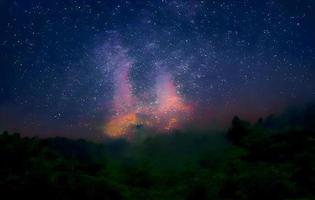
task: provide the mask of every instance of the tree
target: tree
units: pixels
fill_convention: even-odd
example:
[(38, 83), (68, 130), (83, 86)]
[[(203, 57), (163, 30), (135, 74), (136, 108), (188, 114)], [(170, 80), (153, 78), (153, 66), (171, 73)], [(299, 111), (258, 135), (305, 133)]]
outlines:
[(241, 144), (243, 138), (249, 134), (250, 128), (250, 123), (246, 121), (240, 120), (238, 116), (235, 116), (232, 121), (232, 125), (227, 134), (228, 139), (234, 144)]

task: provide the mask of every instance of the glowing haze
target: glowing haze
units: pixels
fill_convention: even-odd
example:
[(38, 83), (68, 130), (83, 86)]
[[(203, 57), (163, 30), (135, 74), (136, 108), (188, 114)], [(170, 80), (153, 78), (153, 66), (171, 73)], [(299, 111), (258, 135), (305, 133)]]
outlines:
[[(128, 51), (120, 45), (115, 44), (111, 49), (110, 57), (105, 55), (105, 62), (111, 65), (110, 70), (107, 66), (107, 71), (110, 71), (111, 78), (114, 89), (112, 101), (112, 113), (108, 120), (105, 123), (105, 133), (112, 137), (133, 137), (139, 129), (152, 129), (161, 132), (168, 132), (174, 129), (179, 129), (187, 123), (191, 117), (192, 108), (184, 99), (180, 94), (173, 78), (171, 74), (161, 70), (154, 81), (154, 86), (149, 90), (149, 94), (145, 94), (149, 98), (144, 97), (144, 95), (136, 96), (130, 77), (130, 72), (134, 64), (132, 60), (128, 55)], [(114, 44), (106, 44), (105, 46), (109, 47)]]

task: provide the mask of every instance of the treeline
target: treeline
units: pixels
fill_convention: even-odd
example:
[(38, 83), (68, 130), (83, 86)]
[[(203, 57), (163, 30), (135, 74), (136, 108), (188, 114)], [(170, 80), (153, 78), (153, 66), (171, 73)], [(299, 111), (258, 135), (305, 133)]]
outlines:
[(0, 189), (1, 199), (29, 198), (34, 199), (196, 199), (242, 199), (246, 200), (285, 199), (315, 199), (315, 114), (314, 106), (310, 106), (306, 109), (290, 110), (281, 115), (259, 119), (256, 123), (252, 124), (237, 117), (233, 119), (230, 127), (226, 134), (197, 133), (176, 133), (148, 138), (140, 142), (131, 144), (123, 140), (115, 140), (101, 144), (80, 140), (72, 140), (64, 138), (51, 138), (47, 139), (31, 138), (24, 138), (17, 134), (9, 134), (5, 132), (0, 135)]

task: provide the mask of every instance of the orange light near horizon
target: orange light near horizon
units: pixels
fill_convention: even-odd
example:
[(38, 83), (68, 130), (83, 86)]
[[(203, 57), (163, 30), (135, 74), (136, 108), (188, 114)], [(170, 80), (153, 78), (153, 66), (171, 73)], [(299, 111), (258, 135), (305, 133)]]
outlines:
[[(163, 73), (157, 77), (156, 86), (154, 92), (156, 95), (156, 99), (155, 103), (141, 103), (141, 106), (137, 105), (138, 99), (135, 97), (131, 97), (130, 85), (128, 81), (125, 81), (125, 84), (121, 85), (117, 90), (128, 88), (125, 91), (129, 96), (125, 99), (126, 94), (122, 94), (118, 93), (114, 98), (113, 104), (116, 112), (116, 115), (110, 119), (105, 128), (105, 133), (112, 137), (121, 137), (128, 136), (135, 133), (137, 125), (141, 125), (141, 126), (154, 129), (161, 132), (168, 132), (174, 129), (180, 128), (187, 120), (190, 116), (191, 112), (191, 106), (185, 103), (183, 97), (178, 92), (173, 79), (170, 74)], [(130, 100), (133, 99), (133, 102)]]
[(136, 114), (132, 113), (133, 114), (122, 115), (124, 116), (118, 116), (117, 118), (113, 118), (112, 120), (108, 122), (105, 128), (105, 132), (110, 134), (111, 137), (120, 137), (127, 133), (130, 129), (131, 127), (136, 125), (137, 123), (137, 118)]

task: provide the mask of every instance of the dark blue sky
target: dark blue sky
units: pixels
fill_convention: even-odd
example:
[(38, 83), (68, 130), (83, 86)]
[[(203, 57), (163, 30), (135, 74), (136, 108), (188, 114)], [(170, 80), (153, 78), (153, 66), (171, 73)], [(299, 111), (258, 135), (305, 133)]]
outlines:
[[(175, 85), (177, 96), (194, 110), (187, 123), (198, 123), (211, 126), (220, 121), (228, 121), (235, 114), (251, 119), (274, 112), (278, 112), (290, 105), (297, 105), (313, 101), (315, 96), (315, 2), (311, 0), (271, 0), (200, 1), (196, 0), (124, 1), (79, 0), (73, 1), (15, 0), (0, 0), (0, 130), (18, 131), (28, 135), (52, 136), (57, 135), (76, 137), (98, 138), (104, 136), (104, 127), (113, 115), (119, 115), (117, 109), (113, 111), (116, 96), (124, 106), (124, 93), (128, 92), (137, 97), (134, 110), (141, 112), (150, 105), (157, 102), (153, 89), (160, 85), (156, 80), (158, 75), (165, 74), (171, 79), (168, 89)], [(118, 73), (127, 73), (126, 77), (119, 77)]]

